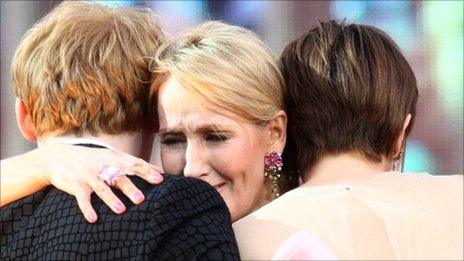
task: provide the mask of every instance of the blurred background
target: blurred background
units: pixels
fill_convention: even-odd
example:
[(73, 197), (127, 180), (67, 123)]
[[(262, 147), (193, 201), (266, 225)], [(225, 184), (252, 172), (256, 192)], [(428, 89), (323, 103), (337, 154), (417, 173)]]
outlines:
[[(217, 19), (248, 28), (262, 36), (277, 56), (288, 42), (315, 25), (317, 20), (326, 21), (330, 19), (345, 19), (349, 22), (363, 23), (375, 26), (386, 32), (396, 41), (411, 64), (418, 80), (419, 92), (418, 113), (414, 129), (408, 140), (406, 154), (405, 171), (421, 172), (425, 171), (434, 174), (463, 174), (463, 97), (464, 93), (463, 56), (463, 1), (271, 1), (94, 1), (109, 6), (143, 6), (152, 8), (159, 16), (159, 21), (165, 30), (171, 34), (193, 27), (206, 20)], [(23, 139), (16, 126), (14, 108), (14, 95), (12, 91), (10, 67), (13, 54), (22, 36), (36, 22), (61, 1), (1, 1), (1, 111), (1, 159), (31, 150), (34, 146)], [(152, 160), (157, 161), (155, 146), (155, 153)]]

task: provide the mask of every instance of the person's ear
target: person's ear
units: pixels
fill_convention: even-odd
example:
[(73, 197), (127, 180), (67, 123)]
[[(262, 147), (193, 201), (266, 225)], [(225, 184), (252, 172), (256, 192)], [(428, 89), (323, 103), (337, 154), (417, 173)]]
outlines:
[(286, 133), (287, 121), (287, 115), (283, 110), (279, 110), (279, 111), (275, 113), (273, 117), (267, 122), (266, 127), (266, 132), (268, 133), (267, 137), (270, 148), (270, 152), (274, 151), (282, 153), (285, 146), (287, 131)]
[(412, 116), (412, 115), (408, 113), (403, 124), (403, 127), (400, 133), (400, 134), (395, 141), (392, 157), (394, 159), (398, 157), (401, 152), (402, 146), (404, 142), (405, 136), (405, 132), (410, 123)]
[(21, 133), (22, 133), (23, 137), (33, 143), (36, 143), (37, 141), (36, 131), (30, 114), (26, 106), (20, 99), (16, 98), (15, 107), (16, 116), (17, 124)]

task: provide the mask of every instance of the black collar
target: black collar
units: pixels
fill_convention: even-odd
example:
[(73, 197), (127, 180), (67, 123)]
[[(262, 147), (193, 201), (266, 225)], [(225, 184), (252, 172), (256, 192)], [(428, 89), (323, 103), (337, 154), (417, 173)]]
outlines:
[(89, 143), (78, 143), (74, 144), (71, 144), (75, 146), (80, 146), (92, 148), (107, 149), (108, 149), (107, 147), (100, 145)]

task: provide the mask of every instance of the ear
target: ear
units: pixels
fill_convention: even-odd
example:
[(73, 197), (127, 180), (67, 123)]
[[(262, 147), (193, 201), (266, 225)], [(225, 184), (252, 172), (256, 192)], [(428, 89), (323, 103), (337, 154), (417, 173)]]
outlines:
[(37, 139), (35, 127), (32, 121), (32, 119), (27, 108), (23, 102), (17, 98), (16, 97), (15, 107), (17, 124), (23, 136), (28, 140), (33, 143), (37, 143)]
[(401, 152), (402, 147), (404, 142), (405, 136), (405, 132), (410, 123), (412, 116), (411, 114), (408, 114), (405, 119), (402, 130), (401, 130), (400, 134), (396, 140), (394, 145), (392, 157), (393, 157), (393, 159), (397, 158)]
[(286, 137), (287, 115), (283, 110), (279, 110), (266, 124), (266, 129), (267, 135), (266, 135), (269, 147), (269, 152), (275, 151), (281, 153), (282, 153), (285, 146), (286, 141)]

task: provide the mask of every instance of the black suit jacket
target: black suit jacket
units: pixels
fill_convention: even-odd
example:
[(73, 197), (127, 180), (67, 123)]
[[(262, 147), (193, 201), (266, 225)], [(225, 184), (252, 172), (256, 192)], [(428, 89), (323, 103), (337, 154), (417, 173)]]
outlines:
[(92, 196), (92, 204), (100, 217), (95, 225), (87, 223), (79, 209), (75, 198), (53, 187), (49, 187), (28, 197), (5, 206), (0, 211), (0, 223), (1, 259), (56, 260), (82, 259), (87, 260), (125, 259), (148, 260), (239, 260), (239, 255), (227, 207), (217, 191), (205, 182), (195, 179), (164, 175), (164, 181), (159, 185), (153, 186), (136, 177), (130, 177), (136, 186), (144, 192), (146, 198), (143, 204), (136, 206), (132, 203), (119, 191), (114, 190), (115, 194), (125, 203), (127, 210), (123, 215), (116, 215), (96, 196)]

